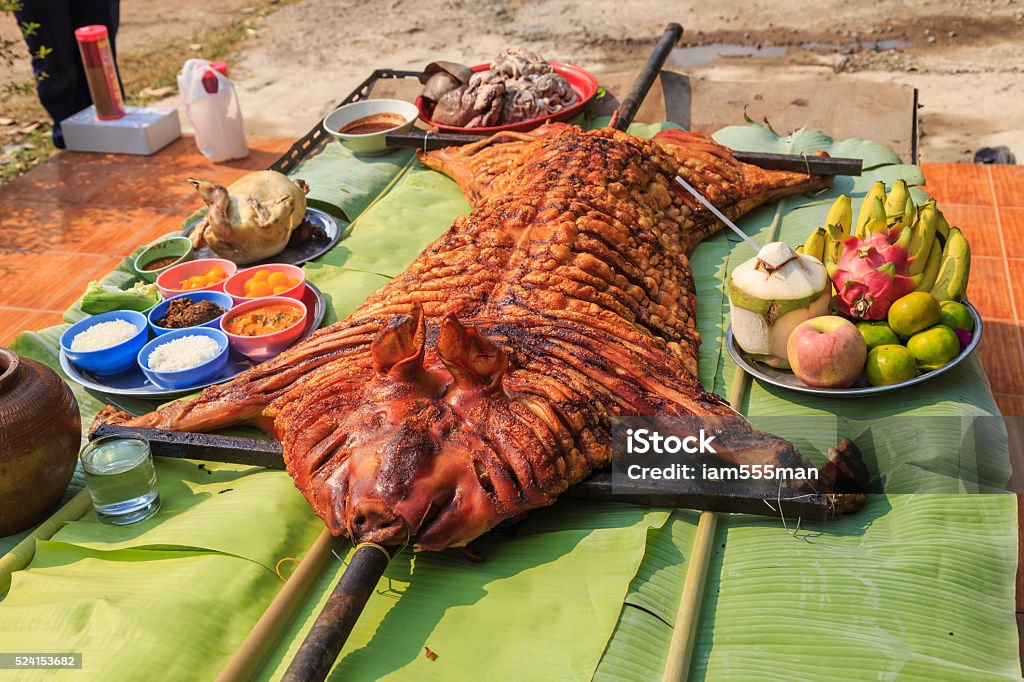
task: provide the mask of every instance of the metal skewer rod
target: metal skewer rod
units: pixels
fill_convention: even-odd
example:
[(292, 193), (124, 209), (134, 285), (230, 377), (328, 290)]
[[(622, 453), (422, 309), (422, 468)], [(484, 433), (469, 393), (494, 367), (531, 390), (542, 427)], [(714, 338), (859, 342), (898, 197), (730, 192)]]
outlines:
[(282, 682), (321, 682), (326, 679), (350, 634), (391, 559), (393, 550), (370, 542), (363, 542), (356, 547), (343, 574), (314, 623), (282, 678)]
[(680, 176), (676, 176), (675, 180), (682, 186), (726, 225), (731, 229), (756, 251), (760, 250), (760, 246), (750, 237), (743, 232), (738, 226), (720, 211)]
[[(781, 154), (754, 152), (739, 150), (729, 150), (736, 160), (768, 170), (778, 170), (832, 176), (861, 176), (863, 163), (861, 159), (795, 154)], [(447, 147), (462, 146), (480, 142), (489, 136), (463, 133), (433, 132), (418, 130), (386, 133), (385, 138), (388, 147), (412, 147), (426, 152)]]
[(683, 33), (683, 28), (680, 24), (673, 22), (666, 25), (664, 32), (637, 77), (632, 87), (625, 98), (621, 100), (618, 111), (619, 115), (614, 125), (617, 130), (625, 131), (633, 120), (640, 106), (661, 70), (671, 51), (678, 42)]

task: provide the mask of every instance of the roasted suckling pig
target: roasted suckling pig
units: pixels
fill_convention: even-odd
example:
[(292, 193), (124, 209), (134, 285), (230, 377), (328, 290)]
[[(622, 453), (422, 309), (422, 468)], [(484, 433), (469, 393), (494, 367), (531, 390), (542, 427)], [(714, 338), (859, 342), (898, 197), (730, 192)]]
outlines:
[[(695, 246), (722, 225), (673, 181), (678, 173), (732, 219), (773, 198), (828, 186), (830, 178), (762, 169), (739, 162), (707, 135), (668, 130), (647, 141), (610, 128), (588, 131), (558, 123), (529, 133), (503, 133), (471, 145), (421, 154), (422, 162), (455, 178), (471, 200), (472, 213), (460, 217), (401, 274), (343, 321), (323, 329), (285, 353), (193, 398), (136, 418), (109, 410), (103, 420), (171, 430), (208, 431), (239, 422), (255, 423), (283, 443), (287, 470), (330, 531), (360, 540), (432, 550), (466, 544), (501, 521), (555, 501), (559, 494), (611, 460), (610, 418), (616, 415), (738, 416), (721, 398), (704, 390), (696, 378), (700, 338), (695, 328), (696, 293), (688, 259)], [(747, 426), (723, 434), (727, 460), (793, 466), (804, 462), (790, 442)]]

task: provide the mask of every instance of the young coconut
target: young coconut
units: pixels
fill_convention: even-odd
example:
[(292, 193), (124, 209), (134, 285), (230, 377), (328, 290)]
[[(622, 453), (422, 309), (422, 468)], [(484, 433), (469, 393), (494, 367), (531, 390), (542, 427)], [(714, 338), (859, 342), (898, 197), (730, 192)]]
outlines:
[(819, 259), (809, 255), (797, 253), (784, 242), (772, 242), (762, 247), (756, 256), (735, 268), (727, 285), (731, 306), (731, 325), (734, 338), (740, 347), (755, 359), (773, 367), (788, 368), (787, 341), (794, 328), (807, 319), (827, 314), (831, 293), (831, 284), (824, 266)]

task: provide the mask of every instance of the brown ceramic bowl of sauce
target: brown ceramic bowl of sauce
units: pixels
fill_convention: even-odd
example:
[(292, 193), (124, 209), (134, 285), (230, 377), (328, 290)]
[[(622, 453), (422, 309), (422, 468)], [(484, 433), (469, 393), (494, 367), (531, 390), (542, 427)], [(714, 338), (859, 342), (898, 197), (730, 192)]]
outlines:
[(389, 151), (385, 138), (388, 133), (408, 131), (414, 125), (419, 113), (415, 105), (401, 100), (380, 99), (378, 100), (365, 100), (344, 105), (330, 113), (323, 122), (324, 129), (333, 135), (344, 145), (356, 153), (364, 155), (378, 155)]

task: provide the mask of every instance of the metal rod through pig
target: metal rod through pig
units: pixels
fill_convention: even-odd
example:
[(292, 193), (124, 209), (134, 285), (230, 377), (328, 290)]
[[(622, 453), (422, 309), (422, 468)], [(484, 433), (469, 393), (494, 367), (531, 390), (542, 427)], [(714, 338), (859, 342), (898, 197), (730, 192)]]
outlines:
[(749, 245), (756, 251), (760, 251), (760, 246), (750, 237), (743, 232), (735, 223), (728, 218), (705, 198), (692, 186), (679, 176), (675, 176), (675, 180), (679, 183), (701, 203), (745, 241)]

